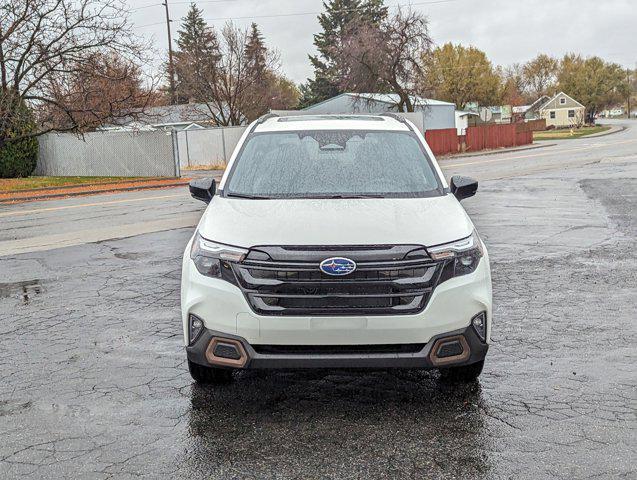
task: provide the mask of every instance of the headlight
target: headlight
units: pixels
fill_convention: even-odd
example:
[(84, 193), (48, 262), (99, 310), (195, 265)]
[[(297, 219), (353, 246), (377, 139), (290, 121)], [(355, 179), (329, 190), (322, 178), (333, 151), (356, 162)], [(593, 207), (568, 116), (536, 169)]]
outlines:
[(475, 230), (471, 236), (450, 243), (428, 248), (427, 251), (433, 260), (449, 260), (447, 268), (453, 268), (453, 274), (447, 276), (457, 276), (472, 273), (476, 269), (480, 259), (483, 255), (482, 243)]
[(212, 277), (222, 277), (224, 266), (229, 267), (228, 262), (240, 262), (248, 252), (247, 250), (206, 240), (197, 233), (193, 239), (190, 256), (200, 274)]

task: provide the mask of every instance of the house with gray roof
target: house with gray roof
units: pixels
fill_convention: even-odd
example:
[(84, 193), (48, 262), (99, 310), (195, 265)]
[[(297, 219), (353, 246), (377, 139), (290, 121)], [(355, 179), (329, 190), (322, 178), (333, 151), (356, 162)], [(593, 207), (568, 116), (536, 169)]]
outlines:
[(578, 102), (564, 92), (560, 92), (547, 100), (538, 108), (539, 118), (546, 118), (546, 125), (558, 128), (577, 127), (582, 125), (585, 120), (585, 106)]
[(188, 130), (215, 127), (218, 126), (215, 121), (215, 115), (218, 111), (217, 107), (213, 104), (201, 103), (189, 103), (183, 104), (152, 107), (146, 109), (142, 112), (128, 118), (120, 119), (117, 124), (106, 128), (106, 130)]
[(545, 118), (547, 127), (559, 128), (578, 127), (582, 125), (585, 119), (586, 107), (565, 93), (560, 92), (550, 97), (544, 95), (536, 100), (524, 113), (524, 119), (531, 120), (541, 118)]

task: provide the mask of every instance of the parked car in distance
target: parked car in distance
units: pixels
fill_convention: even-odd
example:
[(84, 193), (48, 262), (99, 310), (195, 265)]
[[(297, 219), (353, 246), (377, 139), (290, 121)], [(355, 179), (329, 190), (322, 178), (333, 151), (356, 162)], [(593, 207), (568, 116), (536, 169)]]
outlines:
[(209, 204), (184, 252), (182, 275), (181, 300), (184, 337), (190, 373), (197, 383), (228, 382), (234, 369), (327, 368), (353, 367), (439, 369), (442, 377), (460, 381), (474, 381), (481, 372), (490, 341), (492, 310), (490, 266), (487, 251), (459, 200), (476, 194), (477, 181), (454, 175), (448, 185), (421, 133), (409, 122), (397, 116), (322, 115), (278, 117), (270, 113), (252, 124), (239, 142), (218, 187), (213, 179), (195, 180), (189, 185), (192, 196)]

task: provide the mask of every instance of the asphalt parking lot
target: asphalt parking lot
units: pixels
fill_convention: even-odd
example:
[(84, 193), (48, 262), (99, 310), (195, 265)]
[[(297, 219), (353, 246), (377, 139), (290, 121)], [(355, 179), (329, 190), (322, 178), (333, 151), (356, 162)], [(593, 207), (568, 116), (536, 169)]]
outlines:
[(406, 371), (321, 371), (243, 372), (227, 387), (203, 388), (192, 384), (185, 364), (179, 315), (180, 257), (202, 207), (179, 189), (0, 207), (0, 478), (399, 478), (634, 478), (637, 446), (636, 288), (637, 254), (637, 124), (623, 133), (517, 153), (442, 160), (444, 172), (472, 174), (481, 180), (479, 194), (465, 203), (491, 253), (495, 305), (493, 343), (479, 384), (461, 387), (441, 383), (436, 372)]

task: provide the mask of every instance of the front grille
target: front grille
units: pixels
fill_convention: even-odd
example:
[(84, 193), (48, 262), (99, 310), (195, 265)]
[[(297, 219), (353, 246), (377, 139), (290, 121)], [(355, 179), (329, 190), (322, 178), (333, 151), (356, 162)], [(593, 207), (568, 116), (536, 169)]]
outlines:
[[(383, 315), (415, 313), (424, 309), (430, 295), (440, 276), (441, 264), (431, 260), (421, 246), (413, 245), (398, 246), (346, 247), (258, 247), (252, 250), (241, 264), (232, 264), (238, 283), (254, 312), (265, 315)], [(344, 256), (355, 261), (358, 265), (354, 272), (345, 276), (332, 276), (324, 274), (319, 268), (320, 261), (333, 256)]]

